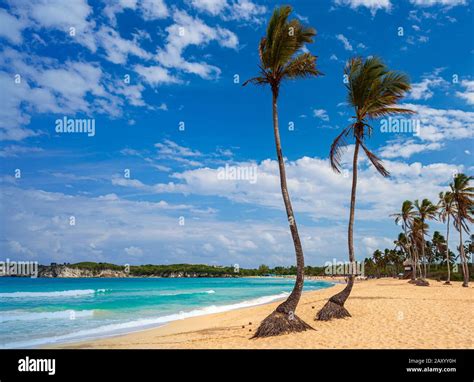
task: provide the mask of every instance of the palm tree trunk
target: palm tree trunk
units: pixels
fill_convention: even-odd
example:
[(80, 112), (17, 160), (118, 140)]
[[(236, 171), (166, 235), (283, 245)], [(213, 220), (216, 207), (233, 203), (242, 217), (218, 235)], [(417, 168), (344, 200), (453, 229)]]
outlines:
[(422, 257), (424, 264), (423, 262), (424, 268), (424, 277), (422, 273), (420, 268), (420, 275), (424, 278), (426, 278), (426, 271), (425, 254), (425, 241), (423, 229), (424, 222), (422, 219), (422, 249), (421, 253)]
[(449, 228), (450, 222), (450, 216), (448, 213), (447, 224), (446, 245), (446, 252), (447, 270), (447, 279), (446, 284), (450, 284), (450, 267), (449, 248), (449, 236), (450, 226)]
[(273, 118), (274, 135), (279, 168), (280, 182), (281, 190), (288, 220), (294, 246), (296, 257), (297, 274), (294, 287), (291, 293), (286, 300), (277, 307), (276, 310), (263, 321), (255, 333), (254, 338), (273, 336), (291, 332), (299, 332), (313, 328), (296, 316), (295, 311), (301, 296), (304, 282), (304, 255), (292, 207), (287, 185), (285, 165), (281, 145), (279, 130), (277, 103), (278, 94), (278, 90), (273, 90), (273, 102), (272, 106)]
[[(352, 290), (354, 282), (354, 273), (348, 276), (347, 285), (344, 290), (331, 297), (322, 309), (318, 313), (316, 317), (317, 320), (327, 321), (336, 318), (342, 318), (351, 316), (344, 305)], [(356, 140), (353, 159), (353, 171), (352, 184), (351, 197), (350, 212), (348, 228), (348, 241), (349, 261), (355, 266), (355, 261), (353, 239), (353, 232), (355, 209), (357, 181), (358, 174), (357, 167), (358, 162), (359, 142), (357, 138)], [(353, 270), (356, 267), (352, 267)]]
[(469, 273), (464, 251), (462, 235), (462, 225), (460, 220), (459, 222), (459, 228), (460, 248), (460, 252), (462, 265), (463, 275), (463, 282), (462, 286), (464, 287), (468, 287), (469, 285)]
[(408, 254), (412, 262), (412, 271), (411, 280), (415, 280), (416, 278), (416, 268), (414, 256), (412, 252), (412, 248), (411, 241), (408, 236), (407, 231), (406, 223), (405, 221), (403, 225), (406, 241), (407, 239), (408, 249)]

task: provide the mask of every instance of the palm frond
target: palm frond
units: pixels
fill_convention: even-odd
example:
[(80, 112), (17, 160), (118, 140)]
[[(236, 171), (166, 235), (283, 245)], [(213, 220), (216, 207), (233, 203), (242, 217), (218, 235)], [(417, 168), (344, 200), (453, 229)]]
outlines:
[(268, 84), (268, 79), (265, 77), (256, 77), (249, 79), (242, 84), (242, 86), (245, 86), (250, 83), (256, 85), (262, 86), (266, 84)]
[(347, 143), (345, 139), (349, 133), (352, 129), (352, 125), (345, 128), (335, 139), (331, 145), (330, 152), (329, 156), (332, 169), (336, 172), (340, 174), (341, 162), (342, 156), (347, 148)]
[(386, 169), (382, 163), (381, 159), (379, 158), (368, 149), (365, 145), (362, 140), (358, 139), (359, 143), (370, 161), (381, 175), (385, 177), (389, 177), (390, 175), (389, 171)]
[(317, 57), (314, 56), (310, 53), (303, 53), (293, 58), (283, 69), (282, 75), (291, 79), (301, 77), (306, 77), (322, 75), (322, 74), (316, 67), (316, 61)]

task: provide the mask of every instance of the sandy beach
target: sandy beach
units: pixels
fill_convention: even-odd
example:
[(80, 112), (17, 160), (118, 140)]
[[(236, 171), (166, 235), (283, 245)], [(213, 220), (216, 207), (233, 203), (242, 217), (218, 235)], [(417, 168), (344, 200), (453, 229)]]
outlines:
[(474, 287), (462, 288), (460, 282), (455, 282), (449, 286), (430, 279), (431, 287), (420, 287), (410, 284), (406, 281), (387, 278), (357, 282), (346, 305), (353, 318), (324, 322), (314, 321), (315, 314), (334, 293), (343, 289), (344, 285), (337, 284), (331, 288), (304, 293), (296, 313), (316, 330), (264, 339), (250, 339), (258, 324), (277, 306), (276, 302), (264, 305), (176, 321), (159, 328), (99, 340), (56, 346), (54, 348), (109, 349), (278, 349), (361, 349), (370, 348), (391, 349), (404, 348), (409, 349), (474, 348), (472, 333), (474, 329)]

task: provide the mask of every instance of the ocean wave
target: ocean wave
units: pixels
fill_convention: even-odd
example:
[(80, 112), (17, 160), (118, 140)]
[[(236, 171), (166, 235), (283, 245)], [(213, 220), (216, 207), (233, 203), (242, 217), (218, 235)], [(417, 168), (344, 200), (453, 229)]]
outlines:
[(72, 297), (104, 293), (108, 292), (110, 290), (102, 289), (95, 290), (93, 289), (85, 289), (83, 290), (72, 290), (35, 292), (16, 292), (0, 293), (0, 298), (30, 298), (47, 297), (45, 298), (54, 297)]
[(207, 290), (205, 291), (192, 291), (180, 292), (172, 293), (174, 292), (168, 293), (161, 293), (158, 295), (163, 296), (179, 296), (186, 295), (205, 294), (212, 294), (217, 293), (213, 290)]
[(0, 344), (0, 348), (10, 349), (15, 348), (28, 348), (48, 344), (61, 343), (102, 338), (119, 334), (129, 333), (162, 325), (174, 321), (210, 314), (217, 313), (264, 304), (287, 297), (290, 293), (284, 292), (279, 294), (266, 296), (261, 297), (232, 304), (217, 306), (214, 305), (185, 312), (184, 311), (177, 313), (154, 318), (149, 318), (114, 324), (105, 325), (91, 329), (87, 329), (59, 336), (28, 341), (17, 342), (6, 344)]
[(83, 310), (79, 311), (71, 310), (61, 310), (63, 311), (41, 312), (34, 312), (14, 311), (10, 311), (0, 312), (0, 323), (10, 321), (30, 321), (48, 319), (72, 319), (88, 317), (92, 317), (94, 314), (94, 310)]

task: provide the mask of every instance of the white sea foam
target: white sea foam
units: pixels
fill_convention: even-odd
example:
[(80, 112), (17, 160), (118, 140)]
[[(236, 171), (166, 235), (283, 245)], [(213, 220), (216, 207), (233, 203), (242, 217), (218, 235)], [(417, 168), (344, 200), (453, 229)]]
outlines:
[(85, 289), (83, 290), (70, 290), (43, 292), (16, 292), (0, 293), (0, 298), (29, 298), (48, 297), (46, 298), (53, 297), (72, 297), (88, 295), (99, 293), (104, 293), (108, 291), (104, 289), (98, 289), (97, 291), (93, 289)]
[(208, 290), (204, 291), (190, 291), (176, 292), (172, 292), (160, 293), (160, 296), (179, 296), (186, 295), (205, 294), (212, 294), (217, 293), (213, 290)]
[(120, 323), (105, 325), (91, 329), (87, 329), (59, 336), (28, 341), (18, 342), (0, 345), (0, 348), (29, 348), (47, 344), (70, 342), (93, 339), (137, 331), (162, 325), (173, 321), (210, 314), (217, 313), (253, 306), (264, 304), (287, 297), (290, 293), (285, 292), (275, 295), (265, 296), (237, 303), (219, 306), (215, 305), (193, 310), (154, 318), (149, 318)]
[(10, 311), (0, 312), (0, 322), (15, 321), (30, 321), (48, 319), (71, 319), (88, 317), (92, 317), (94, 314), (94, 310), (83, 310), (79, 311), (71, 310), (61, 310), (63, 311), (41, 312)]

